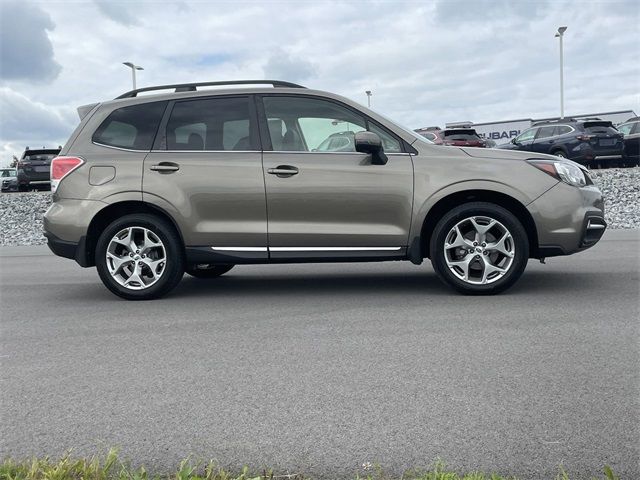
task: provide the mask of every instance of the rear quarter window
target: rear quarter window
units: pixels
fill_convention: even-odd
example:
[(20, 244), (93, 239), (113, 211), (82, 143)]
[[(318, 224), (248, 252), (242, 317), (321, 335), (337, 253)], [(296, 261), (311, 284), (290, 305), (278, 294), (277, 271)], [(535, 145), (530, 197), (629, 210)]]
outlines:
[(102, 123), (95, 132), (92, 138), (93, 142), (109, 146), (139, 150), (150, 150), (167, 103), (168, 102), (154, 102), (128, 106), (114, 110)]

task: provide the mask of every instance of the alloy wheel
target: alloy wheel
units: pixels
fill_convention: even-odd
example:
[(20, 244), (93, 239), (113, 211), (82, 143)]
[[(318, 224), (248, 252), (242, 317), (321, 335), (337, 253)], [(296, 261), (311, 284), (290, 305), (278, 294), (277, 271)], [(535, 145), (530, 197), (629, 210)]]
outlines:
[(445, 261), (451, 272), (460, 279), (471, 284), (481, 285), (493, 283), (506, 275), (513, 263), (515, 255), (515, 244), (512, 234), (502, 223), (488, 216), (472, 216), (460, 221), (453, 226), (445, 237), (444, 248)]
[(159, 236), (149, 229), (138, 226), (132, 226), (120, 230), (109, 242), (106, 253), (106, 265), (111, 276), (120, 285), (131, 290), (143, 290), (155, 284), (162, 276), (166, 268), (167, 258), (165, 246)]

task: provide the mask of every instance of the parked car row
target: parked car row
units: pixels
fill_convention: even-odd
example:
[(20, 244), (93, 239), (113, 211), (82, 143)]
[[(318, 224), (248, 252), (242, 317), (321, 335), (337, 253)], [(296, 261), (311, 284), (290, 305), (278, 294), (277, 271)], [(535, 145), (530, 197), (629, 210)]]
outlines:
[[(579, 119), (567, 118), (536, 123), (506, 144), (498, 145), (498, 149), (517, 150), (549, 154), (568, 159), (589, 167), (634, 166), (640, 165), (639, 147), (640, 143), (640, 117), (634, 117), (616, 127), (609, 121), (605, 121), (598, 118)], [(429, 140), (438, 145), (493, 148), (497, 146), (492, 140), (481, 138), (473, 128), (468, 127), (440, 129), (438, 126), (415, 130)]]

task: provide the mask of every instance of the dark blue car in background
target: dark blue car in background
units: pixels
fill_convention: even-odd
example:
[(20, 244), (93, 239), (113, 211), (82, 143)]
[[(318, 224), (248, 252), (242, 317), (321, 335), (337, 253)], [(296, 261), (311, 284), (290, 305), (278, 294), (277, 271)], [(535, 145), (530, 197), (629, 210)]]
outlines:
[(501, 145), (497, 148), (528, 151), (554, 155), (572, 160), (586, 166), (607, 167), (622, 164), (624, 156), (624, 137), (610, 122), (597, 119), (585, 119), (577, 120), (570, 118), (536, 123), (506, 144)]

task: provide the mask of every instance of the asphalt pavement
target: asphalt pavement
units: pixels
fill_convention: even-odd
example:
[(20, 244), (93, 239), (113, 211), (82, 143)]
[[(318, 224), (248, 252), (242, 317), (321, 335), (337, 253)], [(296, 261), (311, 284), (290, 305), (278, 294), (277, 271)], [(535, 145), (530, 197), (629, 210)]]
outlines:
[(118, 445), (123, 456), (161, 472), (173, 467), (186, 455), (215, 459), (225, 466), (275, 467), (279, 473), (303, 472), (321, 478), (352, 478), (365, 462), (378, 463), (393, 475), (414, 467), (427, 467), (438, 457), (457, 470), (481, 469), (528, 478), (555, 478), (559, 464), (579, 476), (599, 475), (607, 463), (624, 479), (640, 479), (640, 363), (639, 268), (640, 231), (609, 231), (593, 249), (570, 257), (549, 259), (546, 266), (532, 260), (520, 282), (507, 293), (493, 297), (462, 297), (440, 284), (428, 262), (418, 267), (404, 261), (375, 264), (317, 264), (238, 267), (217, 280), (199, 280), (186, 276), (180, 286), (164, 300), (131, 303), (114, 297), (102, 286), (94, 269), (82, 269), (72, 261), (54, 257), (43, 247), (0, 247), (0, 456), (59, 455), (72, 447), (75, 455), (91, 454)]

